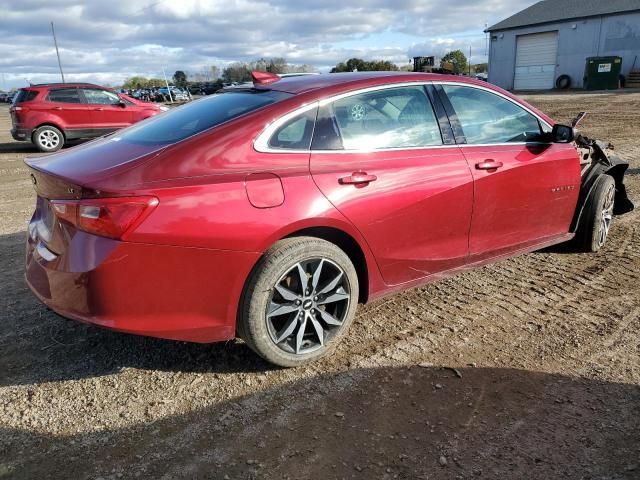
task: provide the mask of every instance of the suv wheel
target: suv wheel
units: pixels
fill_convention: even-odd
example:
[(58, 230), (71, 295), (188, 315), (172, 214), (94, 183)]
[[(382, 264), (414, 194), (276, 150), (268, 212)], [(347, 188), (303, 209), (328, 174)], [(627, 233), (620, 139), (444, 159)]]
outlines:
[(252, 273), (244, 294), (238, 321), (238, 333), (253, 350), (268, 361), (280, 366), (293, 367), (305, 364), (331, 353), (339, 341), (346, 333), (355, 315), (359, 289), (356, 271), (348, 256), (334, 244), (314, 237), (296, 237), (279, 241), (266, 253)]
[(37, 128), (33, 135), (33, 142), (41, 152), (54, 152), (62, 148), (64, 144), (64, 137), (61, 131), (55, 127), (47, 125)]

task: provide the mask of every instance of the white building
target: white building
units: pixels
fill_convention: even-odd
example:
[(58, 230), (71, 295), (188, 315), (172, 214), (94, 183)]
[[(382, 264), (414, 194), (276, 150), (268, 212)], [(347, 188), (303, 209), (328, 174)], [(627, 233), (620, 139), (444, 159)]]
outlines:
[(622, 58), (622, 75), (627, 76), (632, 69), (640, 70), (640, 0), (543, 0), (487, 29), (490, 35), (489, 68), (489, 82), (510, 90), (540, 90), (554, 88), (557, 78), (567, 74), (571, 79), (571, 87), (582, 88), (586, 58), (600, 56), (618, 56)]

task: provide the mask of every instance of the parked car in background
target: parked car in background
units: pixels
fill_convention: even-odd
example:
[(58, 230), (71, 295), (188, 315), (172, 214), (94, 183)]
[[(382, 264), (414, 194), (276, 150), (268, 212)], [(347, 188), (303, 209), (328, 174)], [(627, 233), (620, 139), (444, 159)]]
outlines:
[(204, 88), (204, 84), (190, 84), (187, 89), (191, 95), (200, 95), (204, 94), (202, 92)]
[(360, 72), (283, 78), (255, 71), (253, 84), (200, 99), (79, 149), (26, 160), (37, 195), (35, 211), (27, 229), (26, 280), (37, 297), (60, 315), (120, 331), (186, 341), (211, 342), (240, 337), (263, 358), (281, 366), (298, 366), (328, 355), (349, 330), (358, 304), (511, 256), (572, 240), (581, 250), (596, 251), (605, 244), (613, 216), (634, 208), (625, 194), (624, 175), (628, 166), (603, 144), (586, 139), (503, 89), (469, 78), (424, 73)]
[(5, 92), (0, 92), (0, 103), (7, 103), (9, 95)]
[(191, 99), (190, 93), (186, 90), (177, 89), (172, 91), (173, 100), (176, 101), (184, 101), (182, 102), (190, 101)]
[(203, 95), (210, 95), (215, 93), (219, 91), (222, 87), (220, 83), (216, 82), (208, 82), (210, 83), (205, 83), (201, 88), (200, 94)]
[(160, 113), (167, 108), (138, 100), (97, 85), (85, 83), (53, 83), (34, 85), (20, 89), (10, 109), (13, 126), (11, 132), (14, 139), (20, 141), (30, 141), (42, 152), (53, 152), (60, 149), (67, 140), (97, 137), (127, 126)]
[(173, 86), (169, 86), (169, 88), (165, 87), (161, 87), (157, 90), (162, 96), (169, 97), (169, 90), (171, 93), (171, 98), (175, 101), (189, 101), (190, 97), (188, 91), (184, 91), (177, 87)]
[(9, 103), (13, 103), (13, 102), (15, 98), (18, 93), (18, 91), (12, 91), (7, 94), (6, 102)]

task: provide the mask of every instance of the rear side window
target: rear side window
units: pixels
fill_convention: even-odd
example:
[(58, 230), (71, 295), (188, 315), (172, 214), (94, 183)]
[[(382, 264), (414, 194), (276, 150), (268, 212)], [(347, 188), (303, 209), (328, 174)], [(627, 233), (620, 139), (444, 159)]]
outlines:
[(52, 90), (48, 93), (47, 100), (51, 102), (66, 103), (82, 103), (78, 90), (75, 88), (68, 88), (64, 89), (60, 89)]
[(34, 90), (29, 90), (21, 89), (17, 94), (14, 100), (14, 104), (22, 103), (31, 101), (37, 97), (38, 93), (38, 91)]
[(339, 141), (335, 138), (338, 134), (344, 150), (369, 150), (399, 148), (424, 147), (443, 144), (440, 129), (430, 102), (422, 85), (392, 88), (362, 93), (337, 100), (330, 105), (330, 112), (324, 111), (319, 115), (317, 128), (318, 141), (314, 140), (314, 149), (339, 149)]
[(311, 110), (293, 118), (280, 127), (271, 137), (269, 141), (269, 147), (276, 149), (293, 150), (308, 150), (310, 146), (316, 115), (316, 109)]
[(449, 85), (442, 85), (454, 109), (468, 144), (490, 144), (535, 141), (540, 139), (541, 129), (540, 124), (535, 116), (514, 103), (498, 95), (477, 88)]
[(141, 144), (172, 144), (220, 124), (292, 96), (288, 93), (268, 90), (246, 90), (248, 91), (229, 92), (213, 95), (176, 108), (125, 130), (118, 134), (114, 139), (120, 141)]

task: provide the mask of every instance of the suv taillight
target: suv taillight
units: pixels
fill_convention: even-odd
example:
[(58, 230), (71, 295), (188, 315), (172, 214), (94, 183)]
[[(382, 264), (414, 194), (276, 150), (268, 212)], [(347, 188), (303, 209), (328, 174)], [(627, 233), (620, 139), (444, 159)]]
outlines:
[(158, 198), (147, 196), (139, 197), (120, 197), (80, 200), (50, 200), (51, 209), (58, 219), (72, 224), (81, 230), (100, 236), (121, 240), (125, 239), (127, 234), (142, 222), (153, 210), (158, 204)]

